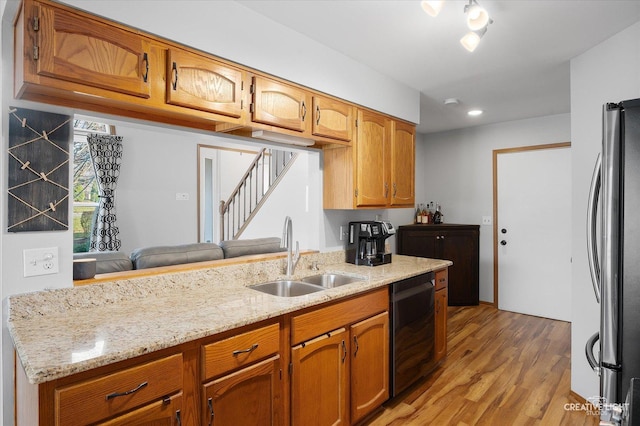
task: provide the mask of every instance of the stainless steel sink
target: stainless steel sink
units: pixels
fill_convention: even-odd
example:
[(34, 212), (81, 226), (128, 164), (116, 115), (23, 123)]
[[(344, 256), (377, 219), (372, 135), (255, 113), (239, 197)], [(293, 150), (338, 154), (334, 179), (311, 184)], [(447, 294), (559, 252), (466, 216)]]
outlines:
[(271, 295), (283, 297), (293, 297), (300, 296), (324, 290), (323, 287), (306, 282), (287, 280), (278, 280), (249, 286), (249, 288)]
[(301, 281), (323, 287), (324, 288), (332, 288), (340, 286), (359, 281), (363, 281), (363, 278), (355, 277), (346, 275), (330, 273), (321, 274), (307, 277), (301, 279)]

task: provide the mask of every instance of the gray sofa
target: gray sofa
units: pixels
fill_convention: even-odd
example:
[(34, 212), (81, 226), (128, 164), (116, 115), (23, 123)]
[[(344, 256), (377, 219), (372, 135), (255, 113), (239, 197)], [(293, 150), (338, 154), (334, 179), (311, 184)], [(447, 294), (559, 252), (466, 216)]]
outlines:
[(156, 267), (215, 260), (266, 253), (281, 252), (287, 250), (280, 246), (281, 238), (273, 237), (265, 238), (221, 241), (220, 245), (212, 243), (200, 243), (166, 246), (152, 246), (135, 249), (130, 255), (122, 252), (100, 252), (74, 253), (73, 259), (96, 258), (96, 274), (151, 268)]

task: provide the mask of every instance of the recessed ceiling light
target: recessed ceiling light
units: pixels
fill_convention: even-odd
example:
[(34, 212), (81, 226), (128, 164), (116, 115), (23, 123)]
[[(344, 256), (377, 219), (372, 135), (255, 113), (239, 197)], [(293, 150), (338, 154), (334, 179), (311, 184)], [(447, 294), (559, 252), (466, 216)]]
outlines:
[(445, 105), (452, 106), (456, 106), (460, 103), (459, 99), (455, 98), (448, 98), (443, 101), (443, 102)]
[(466, 113), (470, 116), (478, 116), (482, 114), (483, 112), (483, 110), (477, 109), (472, 109), (474, 110), (470, 110)]

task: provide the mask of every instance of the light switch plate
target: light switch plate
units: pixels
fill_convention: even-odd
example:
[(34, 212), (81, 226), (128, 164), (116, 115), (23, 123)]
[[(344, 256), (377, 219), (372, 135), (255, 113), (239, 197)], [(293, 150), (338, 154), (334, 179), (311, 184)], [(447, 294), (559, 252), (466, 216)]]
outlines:
[(49, 248), (27, 249), (23, 250), (24, 276), (25, 277), (44, 275), (51, 274), (55, 274), (59, 272), (59, 266), (58, 247), (51, 247)]
[(482, 216), (482, 225), (492, 225), (492, 217), (490, 216)]

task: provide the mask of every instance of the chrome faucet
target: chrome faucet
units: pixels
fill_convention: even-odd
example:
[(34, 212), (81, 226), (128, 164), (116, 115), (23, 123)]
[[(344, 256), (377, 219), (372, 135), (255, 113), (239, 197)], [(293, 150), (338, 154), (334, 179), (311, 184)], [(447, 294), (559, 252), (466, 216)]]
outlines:
[(287, 255), (286, 276), (290, 278), (294, 274), (295, 268), (298, 262), (300, 257), (299, 247), (299, 243), (300, 242), (296, 241), (296, 249), (294, 254), (292, 246), (293, 245), (292, 236), (292, 220), (288, 215), (285, 220), (282, 238), (281, 247), (287, 248)]

